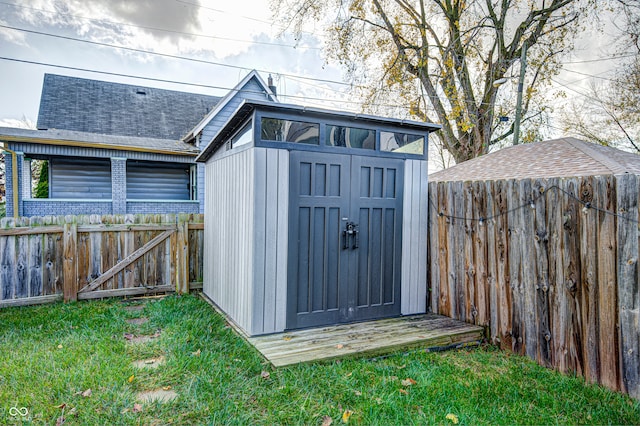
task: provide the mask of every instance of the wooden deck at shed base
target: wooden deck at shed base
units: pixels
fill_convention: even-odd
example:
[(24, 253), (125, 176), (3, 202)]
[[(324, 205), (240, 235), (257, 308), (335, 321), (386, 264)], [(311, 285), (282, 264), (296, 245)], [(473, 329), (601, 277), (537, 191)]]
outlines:
[(263, 336), (246, 338), (262, 355), (276, 367), (291, 365), (304, 362), (320, 361), (357, 356), (371, 357), (418, 348), (429, 349), (453, 347), (460, 345), (478, 343), (483, 337), (483, 328), (434, 314), (426, 314), (365, 322), (293, 331)]

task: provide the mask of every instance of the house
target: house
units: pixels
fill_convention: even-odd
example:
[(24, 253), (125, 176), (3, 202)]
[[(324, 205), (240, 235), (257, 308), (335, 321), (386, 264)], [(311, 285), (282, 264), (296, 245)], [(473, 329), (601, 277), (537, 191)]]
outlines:
[[(6, 153), (6, 182), (7, 216), (33, 216), (71, 214), (202, 213), (204, 209), (204, 168), (194, 162), (203, 142), (210, 140), (224, 121), (244, 99), (276, 101), (274, 92), (264, 82), (257, 72), (253, 71), (225, 96), (219, 97), (50, 74), (45, 75), (36, 130), (0, 127), (0, 139)], [(36, 199), (32, 186), (32, 170), (36, 164), (40, 167), (46, 163), (48, 188)]]
[(260, 101), (245, 100), (206, 146), (196, 160), (206, 165), (204, 294), (227, 314), (228, 318), (249, 335), (260, 335), (301, 328), (421, 313), (427, 310), (426, 262), (427, 252), (427, 142), (429, 134), (440, 127), (432, 124)]

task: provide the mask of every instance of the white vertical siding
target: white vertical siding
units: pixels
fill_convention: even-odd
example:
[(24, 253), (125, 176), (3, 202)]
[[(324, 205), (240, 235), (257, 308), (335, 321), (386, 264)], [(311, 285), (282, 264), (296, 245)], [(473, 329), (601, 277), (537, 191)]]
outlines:
[(251, 333), (253, 306), (253, 280), (254, 210), (253, 201), (255, 194), (255, 153), (250, 149), (207, 162), (206, 171), (204, 263), (204, 279), (203, 292), (223, 310), (241, 327)]
[(285, 150), (261, 148), (249, 148), (211, 160), (206, 165), (204, 268), (204, 293), (222, 309), (230, 318), (250, 335), (265, 334), (284, 330), (286, 322), (287, 257), (289, 182), (289, 153)]
[(427, 284), (427, 252), (428, 230), (428, 195), (427, 162), (422, 160), (406, 160), (405, 165), (403, 211), (402, 270), (401, 309), (402, 315), (422, 313), (426, 312)]
[(255, 187), (254, 236), (255, 240), (254, 251), (254, 290), (253, 323), (251, 334), (263, 334), (283, 331), (286, 324), (287, 257), (289, 184), (289, 152), (284, 150), (261, 148), (254, 148), (255, 156)]

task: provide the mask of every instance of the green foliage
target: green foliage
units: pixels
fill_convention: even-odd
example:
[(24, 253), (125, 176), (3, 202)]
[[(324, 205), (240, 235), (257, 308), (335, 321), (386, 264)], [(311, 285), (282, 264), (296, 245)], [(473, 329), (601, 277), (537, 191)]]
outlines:
[(43, 161), (40, 168), (38, 181), (35, 188), (34, 197), (37, 198), (49, 198), (49, 182), (48, 161)]
[[(508, 354), (490, 346), (475, 349), (435, 353), (419, 351), (370, 360), (347, 360), (294, 366), (275, 370), (248, 344), (234, 333), (224, 320), (198, 297), (188, 295), (148, 301), (142, 312), (126, 312), (122, 302), (115, 300), (2, 309), (0, 316), (0, 423), (18, 423), (9, 413), (11, 407), (26, 407), (29, 413), (25, 420), (40, 424), (55, 424), (58, 417), (65, 416), (65, 425), (105, 424), (321, 424), (327, 415), (338, 425), (346, 411), (350, 411), (349, 424), (453, 424), (447, 419), (457, 418), (461, 424), (640, 424), (639, 404), (627, 397), (541, 367), (526, 358)], [(135, 410), (137, 392), (169, 386), (180, 395), (171, 403), (142, 403), (141, 411)], [(137, 370), (130, 362), (160, 355), (165, 356), (166, 364), (156, 369)], [(156, 334), (160, 336), (144, 344), (127, 344), (123, 334)], [(131, 325), (125, 320), (142, 315), (150, 320), (145, 325)]]

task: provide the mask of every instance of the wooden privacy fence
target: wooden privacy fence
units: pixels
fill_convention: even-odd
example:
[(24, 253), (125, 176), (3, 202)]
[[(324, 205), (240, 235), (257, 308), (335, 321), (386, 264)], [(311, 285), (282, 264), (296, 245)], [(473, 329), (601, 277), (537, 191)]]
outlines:
[(0, 307), (45, 303), (60, 300), (66, 301), (173, 291), (188, 292), (190, 288), (202, 288), (203, 215), (185, 214), (181, 215), (158, 215), (58, 216), (23, 218), (4, 218), (0, 223)]
[(525, 354), (543, 365), (584, 376), (587, 380), (640, 397), (639, 372), (639, 279), (638, 262), (639, 178), (633, 175), (582, 178), (471, 182), (433, 182), (429, 184), (430, 210), (430, 303), (434, 312), (489, 328), (492, 341), (519, 354)]

